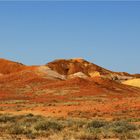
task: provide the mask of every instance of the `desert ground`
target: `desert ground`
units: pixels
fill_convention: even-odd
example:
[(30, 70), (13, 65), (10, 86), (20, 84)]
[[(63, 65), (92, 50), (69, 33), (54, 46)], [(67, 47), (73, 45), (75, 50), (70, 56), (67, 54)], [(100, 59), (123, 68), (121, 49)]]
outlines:
[(80, 58), (66, 60), (62, 59), (51, 62), (42, 66), (27, 66), (23, 64), (3, 59), (0, 59), (0, 131), (1, 129), (0, 139), (28, 139), (69, 140), (107, 140), (121, 140), (134, 139), (136, 140), (140, 139), (140, 85), (139, 74), (131, 74), (124, 72), (114, 72), (103, 68)]

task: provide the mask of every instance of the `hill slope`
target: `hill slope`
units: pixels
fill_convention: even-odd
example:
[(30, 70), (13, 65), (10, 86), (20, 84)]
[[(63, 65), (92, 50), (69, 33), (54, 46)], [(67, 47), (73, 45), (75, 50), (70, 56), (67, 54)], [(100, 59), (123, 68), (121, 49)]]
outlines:
[(67, 59), (69, 60), (63, 59), (59, 59), (49, 63), (46, 65), (49, 67), (53, 70), (63, 75), (64, 75), (68, 76), (76, 73), (81, 72), (89, 77), (101, 77), (99, 76), (103, 77), (108, 78), (112, 80), (118, 80), (118, 81), (130, 79), (136, 76), (129, 74), (125, 72), (114, 72), (101, 67), (95, 64), (89, 62), (85, 60), (80, 58), (81, 59), (77, 58), (79, 59)]
[(22, 64), (17, 62), (13, 62), (5, 59), (0, 59), (0, 73), (3, 74), (8, 74), (16, 72), (23, 70), (26, 66)]
[(140, 88), (129, 86), (123, 84), (119, 81), (131, 78), (135, 78), (136, 77), (126, 73), (117, 72), (113, 72), (91, 63), (85, 60), (81, 59), (71, 59), (67, 60), (63, 59), (54, 61), (42, 66), (26, 66), (22, 64), (13, 62), (6, 60), (0, 59), (0, 74), (1, 72), (0, 81), (0, 113), (16, 113), (22, 114), (26, 113), (41, 114), (46, 116), (69, 117), (87, 117), (91, 118), (97, 116), (109, 118), (112, 117), (116, 117), (118, 113), (120, 117), (138, 117), (140, 114), (139, 108), (140, 109), (139, 101), (140, 93)]
[(124, 84), (137, 87), (140, 87), (140, 78), (136, 78), (138, 79), (125, 80), (127, 81), (121, 82)]

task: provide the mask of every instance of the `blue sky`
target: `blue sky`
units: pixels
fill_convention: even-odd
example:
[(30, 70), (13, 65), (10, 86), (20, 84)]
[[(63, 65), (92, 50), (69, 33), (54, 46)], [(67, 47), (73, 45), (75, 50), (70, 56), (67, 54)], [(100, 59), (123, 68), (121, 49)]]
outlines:
[(30, 2), (0, 2), (0, 57), (8, 59), (15, 61), (21, 62), (28, 65), (35, 64), (44, 64), (55, 59), (64, 58), (72, 58), (81, 57), (87, 60), (109, 69), (116, 71), (124, 71), (132, 73), (140, 73), (140, 2), (100, 2), (91, 1), (87, 2), (73, 1), (69, 2), (63, 1)]

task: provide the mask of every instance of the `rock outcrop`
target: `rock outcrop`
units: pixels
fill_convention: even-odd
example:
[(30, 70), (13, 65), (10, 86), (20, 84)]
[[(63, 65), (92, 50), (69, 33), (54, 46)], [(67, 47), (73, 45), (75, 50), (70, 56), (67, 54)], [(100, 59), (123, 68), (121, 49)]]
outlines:
[(45, 77), (49, 79), (57, 79), (66, 80), (66, 77), (65, 76), (60, 74), (57, 72), (50, 69), (49, 67), (45, 66), (40, 66), (36, 69), (36, 73), (40, 75), (41, 76)]
[(140, 87), (140, 78), (136, 78), (138, 79), (125, 80), (127, 81), (122, 82), (123, 84), (137, 87)]
[(86, 79), (89, 77), (82, 72), (78, 72), (73, 74), (72, 74), (68, 76), (68, 79), (79, 77), (79, 78)]
[(80, 72), (84, 74), (89, 77), (100, 77), (107, 78), (111, 80), (114, 80), (120, 82), (124, 80), (126, 80), (134, 78), (134, 76), (124, 72), (114, 72), (103, 68), (95, 64), (89, 62), (83, 59), (79, 59), (80, 58), (76, 59), (71, 59), (65, 60), (67, 59), (61, 59), (53, 61), (47, 64), (46, 66), (50, 67), (52, 70), (57, 72), (62, 75), (66, 75), (68, 77), (76, 73)]

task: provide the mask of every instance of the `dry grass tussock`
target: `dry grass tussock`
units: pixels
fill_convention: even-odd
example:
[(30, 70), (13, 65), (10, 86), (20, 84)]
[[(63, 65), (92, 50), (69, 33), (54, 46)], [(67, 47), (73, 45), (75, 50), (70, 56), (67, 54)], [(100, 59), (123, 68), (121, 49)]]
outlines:
[(7, 114), (1, 114), (0, 117), (0, 129), (1, 133), (0, 138), (4, 138), (11, 139), (15, 138), (22, 139), (36, 139), (65, 140), (92, 140), (111, 139), (125, 140), (129, 139), (133, 139), (138, 140), (140, 137), (140, 126), (135, 122), (140, 122), (140, 119), (131, 119), (133, 118), (126, 120), (115, 120), (109, 121), (96, 119), (92, 120), (82, 119), (69, 119), (59, 118), (45, 117), (38, 115), (29, 114), (25, 115), (17, 115), (15, 116)]

